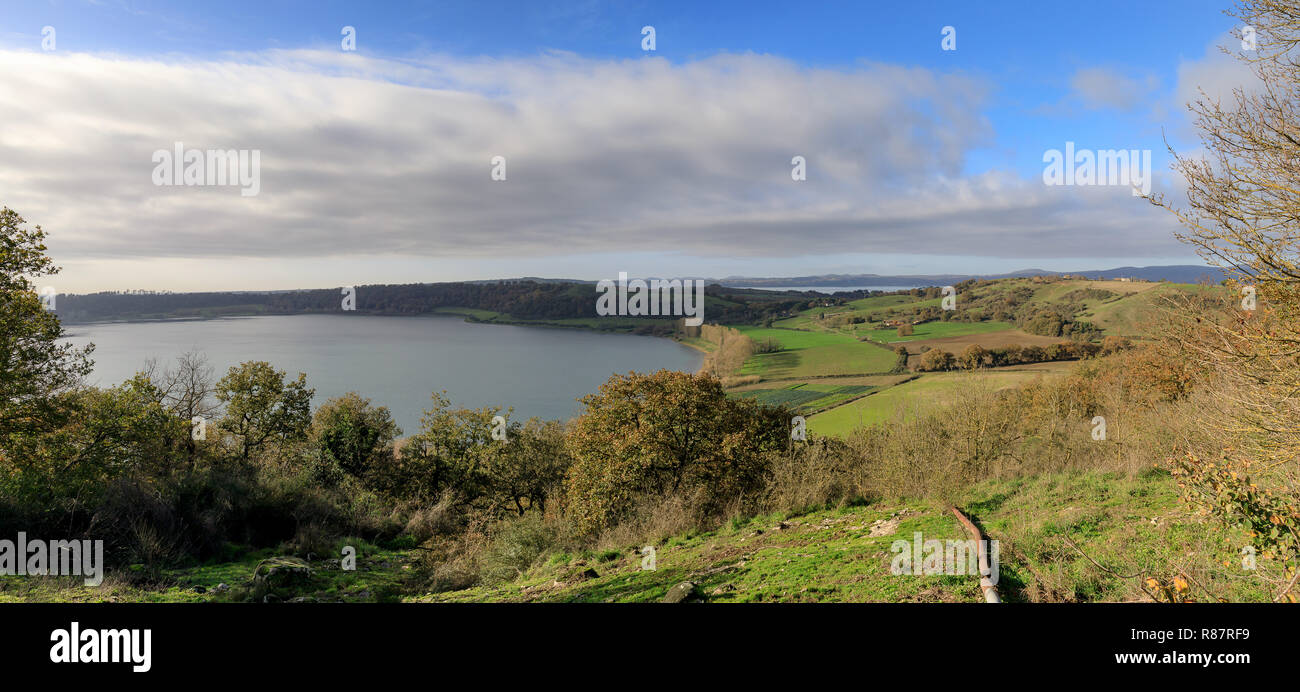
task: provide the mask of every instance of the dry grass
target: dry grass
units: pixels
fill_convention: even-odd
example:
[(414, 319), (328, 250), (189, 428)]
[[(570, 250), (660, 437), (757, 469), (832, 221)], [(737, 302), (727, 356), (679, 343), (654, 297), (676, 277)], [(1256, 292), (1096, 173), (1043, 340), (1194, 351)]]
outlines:
[(758, 375), (747, 375), (743, 376), (729, 376), (720, 378), (723, 387), (729, 389), (735, 388), (740, 389), (749, 388), (749, 385), (754, 385), (762, 381), (762, 377)]
[(1018, 329), (1001, 331), (904, 342), (910, 355), (921, 354), (923, 347), (948, 351), (955, 354), (959, 353), (968, 346), (974, 344), (989, 349), (1011, 346), (1046, 346), (1068, 340), (1061, 337), (1052, 337), (1030, 334)]
[(700, 338), (711, 343), (716, 344), (716, 348), (707, 354), (699, 371), (702, 374), (710, 374), (719, 378), (728, 377), (740, 369), (748, 358), (757, 352), (757, 347), (753, 340), (734, 328), (715, 325), (702, 325)]

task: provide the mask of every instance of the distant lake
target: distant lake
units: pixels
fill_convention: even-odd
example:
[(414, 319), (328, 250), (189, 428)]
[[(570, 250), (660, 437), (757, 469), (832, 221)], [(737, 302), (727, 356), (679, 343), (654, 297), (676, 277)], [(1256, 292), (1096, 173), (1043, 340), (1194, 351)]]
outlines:
[(67, 329), (70, 343), (95, 342), (93, 384), (106, 387), (122, 383), (153, 357), (161, 367), (173, 365), (176, 357), (189, 350), (204, 352), (218, 380), (230, 366), (249, 360), (266, 360), (292, 377), (302, 371), (316, 391), (316, 404), (353, 390), (388, 408), (405, 434), (414, 434), (433, 391), (446, 390), (453, 407), (513, 406), (512, 421), (535, 417), (566, 420), (581, 411), (575, 398), (594, 392), (611, 374), (665, 369), (695, 372), (702, 364), (703, 354), (666, 338), (565, 329), (469, 323), (456, 316), (395, 317), (360, 315), (295, 315), (184, 321), (166, 321), (72, 325)]
[(758, 286), (737, 286), (733, 288), (756, 289), (774, 291), (812, 291), (829, 294), (837, 292), (858, 291), (881, 291), (892, 292), (924, 287), (915, 285), (904, 285), (900, 286), (788, 286), (780, 287)]

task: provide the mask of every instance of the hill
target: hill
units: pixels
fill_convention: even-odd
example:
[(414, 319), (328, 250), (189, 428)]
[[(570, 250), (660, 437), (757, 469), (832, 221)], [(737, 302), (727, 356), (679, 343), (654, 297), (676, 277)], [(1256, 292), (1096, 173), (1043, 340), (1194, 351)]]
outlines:
[[(755, 350), (733, 373), (731, 395), (790, 405), (808, 417), (809, 430), (822, 435), (844, 436), (861, 427), (916, 413), (946, 400), (948, 394), (963, 388), (1017, 386), (1039, 377), (1053, 377), (1066, 370), (1068, 361), (1095, 350), (1106, 335), (1138, 341), (1146, 337), (1166, 299), (1179, 293), (1223, 290), (1213, 286), (1125, 280), (1035, 277), (967, 281), (958, 285), (954, 311), (942, 310), (942, 292), (936, 287), (857, 297), (842, 294), (812, 301), (810, 306), (764, 326), (734, 325), (756, 343)], [(991, 361), (973, 372), (917, 372), (925, 353), (937, 349), (958, 356), (975, 345), (1009, 362)], [(906, 370), (902, 369), (895, 348), (908, 351)]]
[(1126, 266), (1112, 269), (1057, 272), (1031, 268), (1002, 274), (936, 274), (914, 275), (847, 274), (810, 275), (791, 277), (729, 277), (715, 281), (724, 286), (830, 287), (843, 286), (916, 286), (949, 285), (976, 279), (987, 280), (1041, 276), (1066, 277), (1070, 276), (1097, 279), (1113, 279), (1128, 278), (1149, 281), (1166, 281), (1182, 283), (1201, 283), (1204, 279), (1214, 284), (1225, 277), (1217, 268), (1198, 265), (1164, 265), (1143, 267)]
[[(869, 503), (734, 519), (716, 530), (669, 534), (655, 542), (655, 569), (645, 569), (644, 545), (614, 545), (575, 553), (551, 552), (540, 555), (517, 576), (496, 578), (468, 588), (432, 593), (420, 586), (425, 554), (416, 550), (381, 548), (355, 539), (359, 557), (356, 571), (340, 571), (336, 560), (312, 559), (313, 577), (270, 590), (281, 600), (353, 602), (659, 602), (679, 583), (695, 584), (688, 600), (712, 602), (981, 602), (978, 578), (965, 574), (894, 574), (892, 568), (897, 540), (965, 540), (969, 537), (944, 506), (927, 501)], [(1099, 472), (1055, 474), (977, 484), (964, 493), (958, 504), (999, 546), (999, 594), (1008, 602), (1150, 601), (1138, 578), (1124, 578), (1123, 574), (1165, 575), (1173, 563), (1233, 601), (1269, 601), (1270, 595), (1258, 580), (1215, 580), (1205, 561), (1208, 546), (1232, 549), (1248, 539), (1238, 531), (1226, 531), (1179, 503), (1175, 480), (1159, 470), (1132, 476)], [(165, 571), (158, 579), (138, 584), (119, 579), (91, 589), (74, 579), (11, 577), (0, 587), (0, 602), (176, 602), (239, 601), (268, 588), (252, 578), (261, 563), (276, 560), (273, 552), (259, 551), (231, 561)]]

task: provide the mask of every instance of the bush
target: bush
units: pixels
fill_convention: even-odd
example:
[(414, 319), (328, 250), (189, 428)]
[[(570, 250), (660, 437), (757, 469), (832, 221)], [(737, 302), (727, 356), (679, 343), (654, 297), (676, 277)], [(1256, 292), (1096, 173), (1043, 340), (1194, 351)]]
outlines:
[(331, 399), (320, 406), (314, 414), (310, 433), (315, 455), (317, 479), (329, 486), (337, 485), (343, 472), (357, 478), (364, 477), (375, 464), (392, 457), (394, 440), (401, 432), (393, 421), (387, 407), (371, 407), (370, 400), (350, 391), (343, 396)]
[(909, 353), (906, 347), (902, 345), (900, 345), (895, 348), (895, 353), (896, 359), (893, 371), (897, 373), (907, 372), (909, 357)]
[(924, 352), (921, 357), (916, 370), (925, 371), (944, 371), (953, 369), (955, 363), (955, 359), (951, 353), (940, 349), (931, 349)]
[(489, 581), (503, 581), (512, 580), (525, 573), (549, 552), (561, 546), (563, 531), (559, 526), (547, 521), (537, 513), (497, 523), (491, 542), (483, 556), (482, 579)]
[(992, 358), (989, 352), (985, 349), (977, 344), (970, 344), (963, 351), (956, 361), (961, 367), (968, 370), (972, 370), (992, 364)]
[(704, 490), (706, 511), (716, 511), (729, 500), (757, 489), (766, 470), (766, 452), (784, 447), (789, 441), (790, 411), (763, 405), (750, 399), (728, 399), (718, 379), (663, 370), (650, 375), (613, 376), (596, 394), (582, 398), (586, 411), (572, 423), (567, 443), (574, 460), (567, 481), (568, 513), (582, 534), (595, 534), (625, 517), (640, 495)]

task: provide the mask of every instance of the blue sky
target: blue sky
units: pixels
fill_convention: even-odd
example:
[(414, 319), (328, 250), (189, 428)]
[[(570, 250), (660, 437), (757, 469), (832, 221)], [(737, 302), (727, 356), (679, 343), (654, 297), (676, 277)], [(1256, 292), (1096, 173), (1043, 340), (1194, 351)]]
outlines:
[[(142, 273), (163, 288), (281, 288), (300, 285), (525, 275), (601, 277), (621, 271), (707, 276), (866, 272), (1004, 271), (1033, 265), (1060, 270), (1196, 261), (1183, 247), (1157, 239), (1129, 242), (1122, 227), (1159, 224), (1139, 200), (1075, 196), (1000, 206), (1006, 217), (1028, 225), (999, 248), (995, 208), (971, 242), (945, 242), (942, 219), (914, 225), (911, 242), (878, 240), (869, 229), (910, 216), (901, 204), (865, 227), (863, 248), (833, 248), (853, 236), (852, 224), (907, 196), (924, 212), (937, 184), (955, 186), (938, 197), (971, 197), (972, 209), (994, 191), (1039, 183), (1045, 151), (1072, 142), (1089, 149), (1150, 149), (1159, 188), (1177, 194), (1177, 180), (1168, 179), (1165, 138), (1181, 150), (1197, 145), (1180, 105), (1202, 77), (1221, 90), (1230, 71), (1212, 49), (1235, 27), (1221, 0), (1131, 3), (913, 2), (617, 2), (440, 3), (280, 2), (175, 3), (61, 0), (0, 6), (0, 50), (20, 72), (51, 70), (43, 104), (83, 126), (103, 102), (68, 96), (110, 82), (124, 100), (149, 101), (139, 120), (162, 150), (173, 140), (230, 137), (211, 146), (262, 149), (268, 202), (241, 218), (238, 206), (226, 221), (207, 195), (185, 213), (176, 194), (120, 204), (121, 227), (136, 228), (162, 204), (181, 218), (203, 216), (203, 232), (136, 237), (64, 210), (74, 179), (41, 189), (29, 180), (1, 201), (50, 229), (75, 289), (128, 288), (110, 277)], [(332, 212), (367, 225), (410, 227), (369, 246), (340, 240), (350, 229), (337, 225), (312, 237), (304, 211), (276, 191), (337, 185), (340, 191), (370, 184), (368, 172), (328, 182), (312, 178), (320, 163), (276, 167), (276, 147), (288, 137), (274, 128), (194, 127), (224, 88), (254, 92), (270, 69), (287, 94), (348, 91), (364, 80), (369, 98), (394, 108), (314, 123), (332, 139), (303, 147), (332, 149), (340, 136), (361, 141), (390, 135), (404, 110), (400, 100), (457, 92), (513, 114), (498, 125), (531, 135), (514, 146), (553, 150), (547, 134), (565, 126), (564, 112), (546, 97), (608, 79), (611, 102), (623, 103), (639, 88), (671, 80), (664, 92), (695, 98), (689, 122), (715, 116), (733, 130), (782, 106), (813, 114), (753, 131), (756, 139), (807, 126), (789, 150), (843, 138), (849, 151), (826, 168), (812, 155), (808, 182), (827, 181), (815, 196), (733, 181), (707, 196), (709, 178), (669, 191), (633, 178), (624, 190), (611, 187), (600, 200), (654, 189), (635, 204), (692, 210), (665, 221), (673, 244), (590, 242), (591, 232), (619, 217), (617, 209), (571, 221), (588, 232), (574, 239), (547, 223), (546, 211), (480, 218), (459, 208), (446, 225), (420, 235), (419, 223), (437, 224), (446, 205), (433, 202), (386, 217), (384, 204)], [(142, 75), (150, 70), (222, 75), (167, 107)], [(283, 228), (293, 247), (255, 241), (223, 249), (204, 240), (249, 225), (249, 218)], [(129, 112), (106, 112), (106, 124), (78, 131), (82, 150), (130, 158), (93, 135), (133, 130)], [(303, 105), (264, 93), (239, 110), (241, 123), (256, 122), (264, 111), (303, 123)], [(628, 109), (593, 115), (608, 156), (643, 156), (618, 144), (637, 139), (636, 130), (618, 131), (607, 118), (629, 120)], [(454, 131), (476, 142), (482, 112), (411, 137), (437, 151), (482, 152), (429, 140)], [(568, 188), (540, 187), (514, 201), (475, 187), (479, 207), (537, 206), (536, 199), (566, 199)], [(873, 179), (849, 180), (857, 160), (872, 169), (886, 131), (894, 149)], [(1079, 246), (1067, 235), (1100, 223), (1111, 230), (1096, 240), (1113, 250)], [(781, 222), (796, 228), (805, 219), (808, 243), (765, 241)], [(711, 103), (708, 88), (733, 70), (744, 87), (726, 88), (726, 102)], [(718, 130), (703, 128), (681, 146), (687, 152), (714, 146)], [(1067, 228), (1060, 220), (1081, 207), (1100, 215), (1104, 206), (1112, 215)], [(657, 232), (653, 213), (628, 223), (630, 238)], [(789, 95), (754, 110), (732, 105), (749, 95)], [(688, 239), (734, 223), (737, 229), (696, 248)], [(357, 52), (340, 53), (340, 28), (356, 27)], [(536, 68), (535, 79), (556, 81), (549, 93), (513, 79)], [(233, 269), (262, 277), (258, 286), (228, 286)], [(41, 29), (48, 24), (57, 30), (57, 50), (41, 53)], [(487, 246), (464, 242), (468, 235), (520, 233)], [(753, 219), (741, 202), (772, 201), (764, 219)], [(642, 52), (640, 28), (656, 27), (656, 51)], [(956, 28), (957, 51), (940, 50), (943, 26)], [(724, 251), (747, 233), (756, 239), (750, 253)], [(251, 269), (269, 261), (285, 268), (277, 279)], [(863, 189), (892, 189), (878, 205), (863, 199)], [(850, 90), (879, 89), (879, 110)], [(752, 162), (738, 145), (715, 154)], [(556, 134), (556, 141), (583, 141), (579, 128)], [(352, 267), (363, 277), (339, 283), (333, 275)], [(918, 141), (946, 143), (907, 151), (909, 131)], [(839, 195), (855, 199), (852, 213), (837, 211)], [(621, 167), (596, 176), (602, 185), (619, 178)], [(540, 238), (551, 251), (527, 252), (525, 245)], [(594, 203), (576, 192), (565, 209)], [(862, 112), (863, 130), (851, 133), (856, 108)], [(1033, 224), (1056, 228), (1040, 236), (1028, 235)], [(558, 122), (524, 119), (542, 110)], [(447, 241), (423, 246), (432, 234)]]

